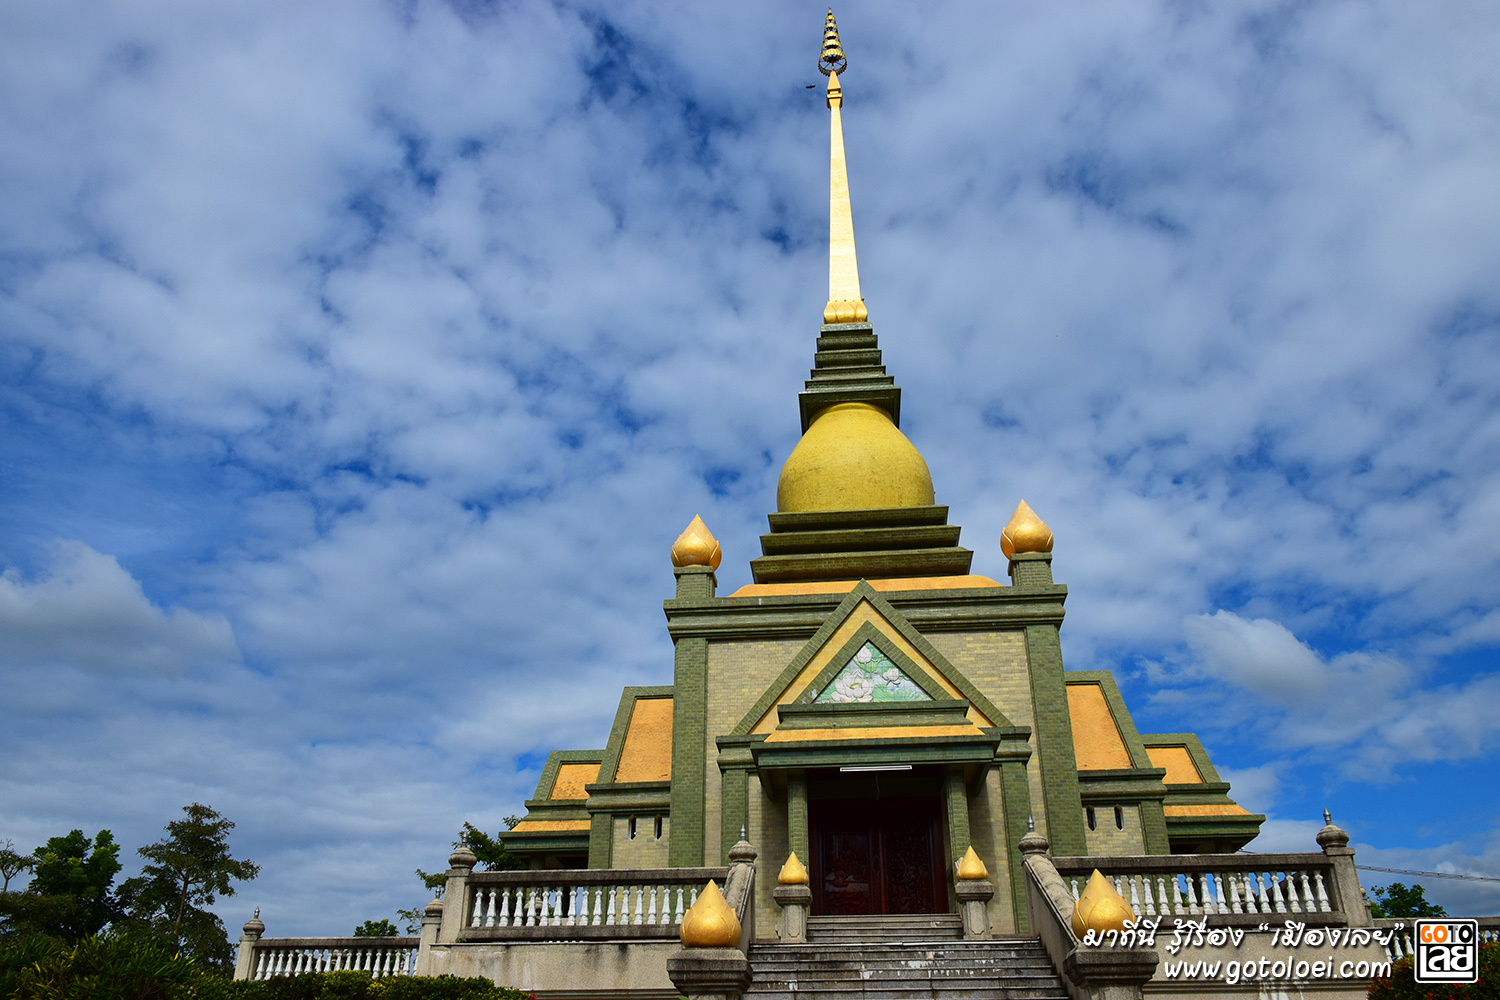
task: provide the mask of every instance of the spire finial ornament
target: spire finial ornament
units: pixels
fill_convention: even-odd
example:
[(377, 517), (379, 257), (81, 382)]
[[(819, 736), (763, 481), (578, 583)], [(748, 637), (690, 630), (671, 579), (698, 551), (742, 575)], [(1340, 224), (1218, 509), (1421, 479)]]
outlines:
[(824, 324), (864, 322), (869, 318), (860, 291), (841, 119), (842, 95), (839, 75), (847, 66), (847, 59), (840, 44), (836, 22), (830, 8), (825, 24), (824, 44), (819, 60), (819, 68), (828, 78), (827, 102), (831, 116), (830, 225), (829, 294), (824, 313)]
[(722, 551), (720, 545), (699, 516), (695, 515), (692, 521), (674, 543), (671, 549), (672, 561), (675, 567), (698, 566), (706, 566), (716, 570), (722, 561)]
[(1055, 543), (1052, 531), (1029, 506), (1023, 499), (1001, 534), (1001, 548), (1007, 558), (1013, 558), (1018, 553), (1051, 552)]
[(847, 65), (847, 59), (841, 47), (835, 16), (830, 7), (825, 22), (824, 44), (819, 59), (819, 69), (826, 75), (832, 75), (844, 71)]

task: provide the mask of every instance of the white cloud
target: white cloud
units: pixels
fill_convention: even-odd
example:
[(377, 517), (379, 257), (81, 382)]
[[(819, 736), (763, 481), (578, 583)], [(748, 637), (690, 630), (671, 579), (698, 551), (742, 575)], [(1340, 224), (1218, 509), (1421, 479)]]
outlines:
[(240, 656), (230, 625), (222, 614), (156, 606), (146, 597), (141, 586), (113, 557), (99, 553), (82, 542), (61, 540), (54, 544), (52, 564), (36, 579), (28, 583), (14, 567), (0, 574), (0, 659), (10, 667), (77, 667), (100, 673), (178, 673), (191, 667), (239, 662)]
[(1299, 640), (1281, 623), (1266, 619), (1246, 619), (1226, 610), (1190, 617), (1184, 624), (1185, 639), (1195, 658), (1180, 670), (1156, 674), (1167, 682), (1205, 678), (1249, 692), (1260, 701), (1254, 710), (1244, 705), (1232, 714), (1236, 722), (1259, 714), (1262, 707), (1276, 708), (1273, 743), (1291, 750), (1335, 746), (1348, 769), (1367, 777), (1382, 774), (1406, 763), (1461, 760), (1479, 756), (1492, 748), (1500, 734), (1500, 674), (1478, 674), (1459, 684), (1419, 687), (1424, 678), (1410, 666), (1388, 655), (1349, 651), (1326, 659)]

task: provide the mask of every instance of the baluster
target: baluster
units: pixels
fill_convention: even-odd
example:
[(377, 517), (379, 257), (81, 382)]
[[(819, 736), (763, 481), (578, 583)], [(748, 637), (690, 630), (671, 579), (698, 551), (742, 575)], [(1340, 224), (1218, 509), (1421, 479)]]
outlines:
[(578, 913), (578, 886), (567, 886), (564, 889), (567, 901), (567, 911), (566, 926), (576, 926)]
[(1321, 872), (1314, 872), (1314, 884), (1316, 889), (1320, 912), (1331, 912), (1332, 908), (1325, 887)]
[(594, 902), (590, 926), (600, 926), (603, 915), (604, 900), (603, 899), (603, 887), (597, 884), (594, 888)]
[(1274, 912), (1266, 885), (1267, 879), (1267, 874), (1258, 870), (1255, 874), (1257, 893), (1257, 902), (1260, 913), (1268, 914)]
[(1304, 906), (1305, 912), (1312, 913), (1318, 911), (1317, 903), (1312, 891), (1311, 885), (1306, 870), (1299, 873), (1302, 886), (1301, 895), (1304, 902)]
[(1139, 876), (1133, 875), (1127, 875), (1126, 880), (1129, 886), (1130, 891), (1129, 895), (1132, 911), (1138, 915), (1142, 913), (1141, 901), (1138, 892), (1138, 886)]
[(1070, 883), (1071, 893), (1076, 903), (1080, 896), (1077, 877), (1070, 878)]
[(496, 921), (498, 897), (500, 894), (498, 889), (491, 887), (485, 893), (485, 903), (484, 926), (489, 927), (495, 926)]
[(562, 926), (564, 921), (564, 913), (566, 888), (562, 886), (555, 886), (549, 889), (552, 908), (551, 926)]
[(632, 923), (638, 925), (643, 922), (644, 911), (644, 901), (645, 885), (637, 885), (635, 888), (635, 907), (634, 918)]
[(1185, 892), (1187, 911), (1190, 915), (1195, 915), (1199, 913), (1195, 891), (1194, 881), (1191, 873), (1185, 873), (1181, 876), (1182, 886)]
[(512, 889), (508, 885), (497, 890), (498, 906), (495, 921), (497, 926), (507, 927), (511, 925), (511, 899)]
[(1296, 886), (1296, 880), (1297, 872), (1285, 872), (1284, 883), (1285, 891), (1290, 911), (1294, 913), (1303, 913), (1304, 909), (1298, 897)]
[(678, 883), (676, 894), (676, 899), (674, 915), (674, 923), (680, 925), (682, 922), (684, 914), (684, 898), (683, 900), (684, 886)]
[(1211, 890), (1208, 874), (1200, 872), (1198, 876), (1204, 913), (1214, 913), (1213, 905), (1210, 900)]
[(608, 888), (608, 905), (606, 917), (604, 923), (611, 926), (616, 925), (617, 901), (618, 887), (612, 884)]
[(1241, 888), (1240, 873), (1234, 872), (1228, 872), (1224, 877), (1227, 882), (1228, 901), (1231, 912), (1237, 914), (1242, 913), (1241, 897), (1243, 894)]
[(1275, 872), (1268, 872), (1267, 877), (1270, 884), (1270, 892), (1276, 913), (1287, 913), (1287, 908)]
[(1155, 916), (1157, 912), (1152, 895), (1151, 878), (1150, 874), (1147, 873), (1137, 877), (1139, 878), (1142, 899), (1146, 916)]
[(646, 923), (653, 925), (657, 923), (657, 899), (659, 891), (659, 886), (653, 885), (649, 887), (649, 902)]
[(1231, 912), (1230, 904), (1226, 884), (1226, 878), (1225, 873), (1217, 873), (1213, 877), (1217, 889), (1218, 897), (1218, 905), (1220, 913), (1226, 914)]
[(689, 901), (689, 908), (696, 903), (699, 894), (699, 890), (695, 884), (690, 888)]

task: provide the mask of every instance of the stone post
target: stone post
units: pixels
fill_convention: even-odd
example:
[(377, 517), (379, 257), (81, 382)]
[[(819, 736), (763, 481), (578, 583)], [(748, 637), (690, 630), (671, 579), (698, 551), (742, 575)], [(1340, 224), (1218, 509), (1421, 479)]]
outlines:
[(959, 880), (956, 884), (956, 891), (963, 920), (963, 936), (965, 940), (989, 939), (991, 935), (986, 906), (995, 893), (994, 884), (984, 879), (978, 880)]
[(1356, 852), (1348, 846), (1350, 835), (1332, 823), (1330, 810), (1324, 809), (1325, 825), (1316, 836), (1317, 842), (1332, 863), (1336, 894), (1348, 926), (1371, 926), (1372, 922), (1358, 877), (1354, 859)]
[(1071, 951), (1065, 958), (1063, 971), (1089, 1000), (1142, 1000), (1142, 986), (1151, 979), (1159, 962), (1159, 954), (1153, 948), (1084, 948), (1080, 946)]
[(970, 844), (955, 865), (956, 878), (955, 892), (962, 917), (964, 939), (969, 940), (989, 939), (990, 927), (987, 914), (987, 906), (995, 891), (993, 884), (988, 881), (986, 867)]
[(811, 894), (807, 872), (794, 851), (789, 856), (778, 876), (778, 885), (773, 891), (773, 897), (782, 910), (782, 920), (777, 935), (783, 943), (806, 943), (807, 918), (810, 907)]
[(425, 907), (421, 921), (419, 949), (413, 974), (417, 976), (430, 976), (434, 974), (432, 970), (432, 947), (438, 941), (444, 908), (443, 899), (435, 898)]
[(253, 977), (255, 969), (255, 956), (256, 946), (265, 929), (265, 925), (259, 918), (259, 908), (255, 907), (253, 917), (243, 925), (243, 933), (239, 941), (235, 971), (233, 976), (234, 980), (248, 980)]
[(749, 986), (751, 975), (747, 954), (738, 947), (741, 940), (741, 925), (733, 910), (711, 880), (683, 919), (680, 930), (683, 947), (667, 959), (668, 975), (676, 989), (689, 1000), (739, 1000)]
[(450, 865), (444, 890), (444, 905), (442, 910), (437, 941), (441, 943), (456, 943), (464, 927), (467, 907), (467, 881), (477, 860), (472, 851), (466, 845), (460, 845), (450, 854), (449, 861)]

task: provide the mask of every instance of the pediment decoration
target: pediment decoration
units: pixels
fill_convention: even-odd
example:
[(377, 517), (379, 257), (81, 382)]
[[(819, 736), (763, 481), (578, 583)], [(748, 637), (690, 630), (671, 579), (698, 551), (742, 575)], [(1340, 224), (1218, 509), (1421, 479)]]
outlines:
[(745, 735), (772, 731), (777, 725), (777, 705), (855, 705), (879, 702), (968, 701), (970, 722), (981, 727), (1011, 727), (1011, 722), (983, 695), (883, 596), (865, 581), (859, 582), (735, 727), (734, 734)]
[(822, 691), (813, 695), (812, 701), (817, 704), (910, 701), (929, 701), (934, 699), (926, 691), (872, 642), (867, 640)]

